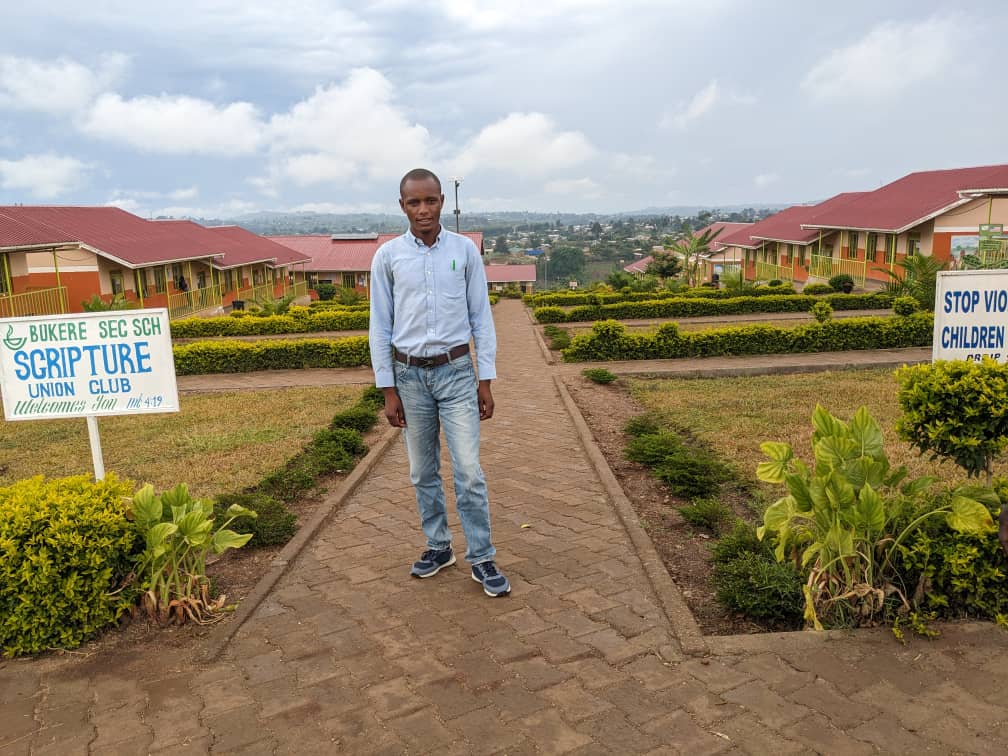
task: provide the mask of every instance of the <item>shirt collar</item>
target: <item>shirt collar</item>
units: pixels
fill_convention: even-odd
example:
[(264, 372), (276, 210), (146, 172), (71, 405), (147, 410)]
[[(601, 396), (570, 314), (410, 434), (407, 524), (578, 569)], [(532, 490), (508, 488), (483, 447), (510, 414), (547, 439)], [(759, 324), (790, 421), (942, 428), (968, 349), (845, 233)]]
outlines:
[[(420, 238), (415, 236), (410, 228), (407, 228), (405, 235), (408, 239), (412, 241), (414, 245), (418, 247), (426, 245)], [(431, 250), (440, 243), (444, 237), (446, 232), (444, 226), (442, 224), (434, 243), (431, 247)]]

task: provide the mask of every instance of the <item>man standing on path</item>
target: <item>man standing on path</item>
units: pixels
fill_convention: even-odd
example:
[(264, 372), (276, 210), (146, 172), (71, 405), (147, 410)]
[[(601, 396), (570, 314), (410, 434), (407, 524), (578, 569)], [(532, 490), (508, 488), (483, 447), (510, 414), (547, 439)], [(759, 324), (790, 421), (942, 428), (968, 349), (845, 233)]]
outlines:
[[(444, 428), (453, 470), (457, 507), (467, 545), (465, 559), (471, 564), (472, 576), (492, 598), (510, 593), (510, 584), (493, 562), (496, 551), (491, 542), (488, 491), (479, 461), (480, 421), (492, 418), (494, 407), (490, 384), (495, 377), (496, 337), (490, 308), (485, 271), (478, 250), (469, 238), (444, 229), (439, 222), (444, 199), (439, 178), (427, 169), (413, 169), (401, 180), (399, 203), (409, 222), (409, 231), (381, 246), (373, 259), (369, 335), (371, 357), (377, 386), (384, 391), (386, 417), (392, 426), (402, 428), (427, 549), (410, 569), (413, 577), (428, 578), (456, 562), (447, 521), (446, 502), (440, 468), (440, 427)], [(475, 343), (479, 374), (478, 382), (469, 351), (470, 337)]]

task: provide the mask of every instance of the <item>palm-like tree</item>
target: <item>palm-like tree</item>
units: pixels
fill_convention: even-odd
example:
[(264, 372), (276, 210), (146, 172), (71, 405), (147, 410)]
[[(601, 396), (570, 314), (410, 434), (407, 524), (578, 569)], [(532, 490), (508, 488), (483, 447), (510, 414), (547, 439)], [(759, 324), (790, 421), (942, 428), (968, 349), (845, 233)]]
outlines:
[(720, 234), (723, 229), (714, 231), (709, 228), (700, 233), (694, 233), (691, 228), (687, 225), (680, 236), (670, 244), (666, 244), (666, 248), (682, 258), (688, 286), (698, 286), (700, 282), (703, 260), (711, 253), (711, 245)]
[(912, 296), (923, 310), (934, 311), (937, 283), (937, 274), (947, 267), (947, 263), (925, 255), (918, 254), (907, 257), (897, 263), (898, 270), (885, 272), (892, 278), (887, 285), (887, 291), (897, 296)]

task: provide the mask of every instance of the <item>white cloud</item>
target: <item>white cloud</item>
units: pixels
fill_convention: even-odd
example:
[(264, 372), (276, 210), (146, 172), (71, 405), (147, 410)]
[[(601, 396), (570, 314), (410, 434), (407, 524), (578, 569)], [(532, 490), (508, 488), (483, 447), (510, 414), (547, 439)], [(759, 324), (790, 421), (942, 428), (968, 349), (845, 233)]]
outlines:
[(268, 130), (274, 155), (270, 180), (260, 180), (261, 186), (269, 187), (277, 179), (289, 179), (302, 186), (351, 179), (378, 179), (399, 178), (404, 167), (429, 163), (432, 140), (428, 130), (421, 125), (412, 123), (395, 101), (392, 84), (380, 73), (372, 69), (355, 69), (344, 82), (317, 88), (312, 96), (294, 105), (289, 112), (272, 116)]
[(550, 117), (542, 113), (512, 113), (504, 118), (483, 128), (464, 148), (456, 161), (457, 172), (464, 174), (476, 168), (483, 170), (497, 170), (519, 175), (538, 177), (546, 176), (579, 164), (593, 157), (597, 151), (581, 131), (560, 131)]
[(0, 187), (10, 190), (28, 192), (31, 196), (41, 199), (51, 199), (75, 190), (81, 184), (88, 167), (85, 163), (75, 158), (48, 153), (28, 155), (18, 160), (0, 160)]
[(754, 185), (760, 189), (765, 188), (781, 180), (779, 174), (770, 172), (772, 173), (762, 173), (754, 177)]
[(119, 80), (128, 62), (127, 56), (116, 54), (107, 54), (99, 57), (97, 68), (93, 69), (63, 57), (49, 62), (12, 56), (0, 56), (0, 105), (20, 110), (37, 111), (50, 114), (76, 113), (86, 108), (96, 96)]
[(233, 156), (252, 153), (260, 146), (263, 136), (263, 126), (255, 106), (246, 102), (236, 102), (220, 107), (208, 101), (187, 96), (146, 96), (125, 100), (119, 94), (107, 93), (99, 97), (80, 125), (81, 130), (94, 137), (125, 144), (145, 152), (172, 154), (211, 154)]
[(718, 102), (721, 96), (717, 80), (712, 80), (707, 86), (695, 94), (688, 104), (681, 106), (676, 112), (666, 111), (660, 122), (660, 127), (665, 128), (673, 126), (683, 130), (693, 121), (710, 112)]
[(560, 179), (548, 182), (543, 186), (546, 193), (577, 197), (581, 199), (597, 199), (602, 193), (600, 184), (589, 178), (585, 177), (577, 179)]
[(898, 94), (916, 83), (939, 77), (952, 66), (955, 51), (970, 48), (964, 41), (964, 24), (955, 18), (935, 16), (922, 21), (902, 23), (887, 22), (877, 26), (857, 42), (834, 51), (810, 70), (800, 85), (816, 101), (879, 99)]
[(370, 213), (377, 214), (399, 212), (398, 208), (391, 205), (384, 205), (377, 202), (352, 204), (346, 203), (314, 202), (310, 202), (288, 208), (289, 212), (348, 214)]

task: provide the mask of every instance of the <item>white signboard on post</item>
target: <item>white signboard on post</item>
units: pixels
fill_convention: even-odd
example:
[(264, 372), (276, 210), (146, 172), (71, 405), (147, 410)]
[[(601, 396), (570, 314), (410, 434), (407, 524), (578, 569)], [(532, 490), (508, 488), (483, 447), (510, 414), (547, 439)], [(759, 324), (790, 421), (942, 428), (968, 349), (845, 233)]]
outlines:
[(1008, 328), (1008, 270), (970, 270), (966, 271), (945, 271), (938, 273), (936, 293), (933, 350), (933, 360), (961, 360), (978, 361), (986, 356), (1001, 363), (1008, 362), (1008, 344), (1005, 339)]
[(1, 319), (0, 324), (0, 383), (5, 417), (8, 421), (180, 411), (167, 309), (160, 308)]

